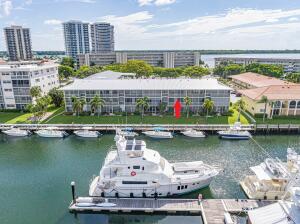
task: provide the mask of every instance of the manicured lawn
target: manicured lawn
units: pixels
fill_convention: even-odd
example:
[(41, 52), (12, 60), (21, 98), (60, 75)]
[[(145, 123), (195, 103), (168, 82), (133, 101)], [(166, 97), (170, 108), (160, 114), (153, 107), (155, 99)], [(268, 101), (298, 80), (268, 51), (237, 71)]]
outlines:
[(255, 119), (258, 125), (259, 124), (300, 124), (300, 117), (298, 116), (290, 116), (286, 117), (273, 117), (273, 119), (265, 119), (265, 122), (263, 122), (263, 118), (255, 118)]
[[(228, 123), (231, 124), (235, 124), (233, 123), (237, 122), (238, 118), (238, 111), (236, 110), (234, 110), (234, 112), (231, 117), (230, 115), (228, 118)], [(241, 123), (246, 125), (250, 123), (248, 121), (241, 113), (240, 117), (240, 121)]]
[(8, 121), (20, 116), (21, 115), (23, 115), (23, 113), (15, 112), (0, 112), (0, 123), (6, 123)]
[(34, 114), (28, 113), (24, 113), (26, 114), (22, 114), (12, 119), (5, 122), (5, 123), (10, 124), (14, 124), (27, 123), (31, 123), (31, 121), (27, 120)]
[(142, 123), (147, 124), (201, 124), (227, 124), (227, 116), (214, 117), (210, 117), (206, 120), (204, 116), (198, 117), (189, 117), (191, 118), (181, 117), (180, 119), (176, 119), (172, 116), (166, 116), (162, 117), (156, 116), (145, 116), (142, 121), (141, 116), (136, 115), (132, 115), (127, 117), (123, 116), (81, 116), (63, 115), (59, 115), (54, 117), (46, 123), (61, 124), (69, 124), (73, 123), (80, 124), (138, 124)]

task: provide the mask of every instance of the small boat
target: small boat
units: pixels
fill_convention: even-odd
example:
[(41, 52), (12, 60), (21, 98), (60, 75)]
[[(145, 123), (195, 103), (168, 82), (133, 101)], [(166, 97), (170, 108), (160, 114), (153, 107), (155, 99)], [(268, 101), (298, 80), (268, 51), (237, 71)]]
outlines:
[(163, 129), (159, 127), (158, 128), (154, 128), (152, 131), (148, 131), (142, 132), (144, 134), (149, 137), (159, 139), (169, 139), (173, 138), (173, 136), (171, 132), (167, 131), (163, 131)]
[(63, 138), (67, 136), (68, 136), (67, 132), (58, 130), (57, 129), (56, 127), (48, 127), (48, 128), (36, 131), (35, 133), (41, 137), (52, 138)]
[(2, 131), (4, 133), (9, 136), (18, 137), (25, 137), (30, 135), (31, 133), (32, 132), (25, 130), (21, 130), (23, 129), (12, 127), (14, 128), (12, 128), (8, 130)]
[(116, 135), (121, 135), (127, 138), (133, 138), (139, 135), (138, 133), (133, 131), (133, 128), (127, 128), (123, 129), (116, 129)]
[(241, 127), (241, 123), (240, 122), (236, 122), (229, 130), (221, 131), (218, 132), (218, 134), (222, 139), (239, 140), (246, 140), (252, 137), (250, 133), (247, 131), (243, 131)]
[(188, 137), (197, 138), (205, 138), (206, 136), (204, 132), (195, 130), (193, 129), (188, 129), (181, 132), (181, 133), (186, 136)]
[(96, 131), (93, 131), (89, 130), (93, 128), (90, 127), (83, 127), (82, 130), (74, 131), (74, 134), (77, 136), (87, 138), (96, 138), (100, 136), (101, 135), (100, 132)]

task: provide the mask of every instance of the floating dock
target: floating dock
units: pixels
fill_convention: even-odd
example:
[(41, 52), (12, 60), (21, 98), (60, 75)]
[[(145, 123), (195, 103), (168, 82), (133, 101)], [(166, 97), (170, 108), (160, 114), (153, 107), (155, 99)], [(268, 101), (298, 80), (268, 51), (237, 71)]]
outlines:
[[(191, 199), (176, 199), (160, 198), (156, 199), (152, 198), (110, 198), (105, 201), (116, 205), (112, 207), (102, 207), (97, 205), (79, 206), (72, 202), (69, 207), (69, 211), (72, 213), (127, 213), (154, 214), (181, 215), (197, 215), (201, 216), (204, 224), (224, 224), (224, 213), (227, 212), (234, 214), (245, 213), (246, 211), (274, 203), (275, 201), (248, 200), (244, 199), (243, 200), (229, 199), (209, 199), (205, 200)], [(86, 201), (96, 200), (94, 201), (101, 200), (101, 198), (95, 198), (85, 197)]]

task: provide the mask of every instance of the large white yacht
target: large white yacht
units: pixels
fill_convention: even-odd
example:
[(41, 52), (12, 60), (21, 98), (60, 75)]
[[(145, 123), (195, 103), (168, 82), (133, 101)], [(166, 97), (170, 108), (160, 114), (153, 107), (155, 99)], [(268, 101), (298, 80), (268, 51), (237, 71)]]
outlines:
[(96, 138), (100, 136), (101, 135), (100, 132), (96, 131), (92, 131), (91, 129), (93, 128), (89, 127), (83, 127), (82, 130), (73, 131), (75, 132), (73, 133), (77, 136), (85, 138)]
[(219, 170), (209, 165), (205, 164), (201, 161), (189, 162), (170, 163), (156, 151), (147, 148), (145, 142), (140, 140), (127, 140), (120, 135), (116, 143), (117, 149), (109, 151), (106, 157), (102, 168), (99, 175), (93, 179), (90, 185), (89, 196), (116, 197), (164, 197), (174, 195), (180, 195), (209, 186), (214, 177), (219, 173)]
[(136, 131), (135, 133), (132, 128), (127, 128), (123, 129), (116, 129), (116, 135), (121, 135), (127, 138), (133, 138), (139, 135)]
[(142, 132), (144, 134), (149, 137), (159, 139), (169, 139), (173, 138), (173, 137), (172, 133), (168, 131), (164, 131), (162, 128), (158, 127), (150, 131), (146, 131)]
[(35, 132), (35, 133), (41, 137), (52, 138), (62, 138), (67, 136), (68, 134), (64, 131), (57, 130), (55, 127), (47, 127), (49, 128), (42, 129)]
[(228, 130), (223, 131), (219, 131), (218, 133), (220, 137), (220, 138), (234, 140), (246, 140), (252, 137), (250, 133), (247, 131), (242, 130), (241, 123), (239, 122), (235, 122), (233, 126)]
[(9, 136), (18, 137), (23, 137), (28, 136), (32, 133), (31, 132), (26, 130), (21, 130), (23, 129), (12, 127), (14, 128), (12, 128), (8, 130), (2, 131), (4, 133)]
[(195, 130), (193, 129), (188, 129), (181, 132), (181, 133), (186, 136), (188, 137), (197, 138), (205, 138), (206, 136), (204, 132)]
[(300, 165), (300, 156), (294, 150), (289, 148), (287, 151), (287, 163), (283, 163), (278, 159), (267, 158), (264, 162), (257, 166), (251, 167), (250, 168), (254, 174), (247, 176), (240, 182), (241, 186), (246, 194), (250, 199), (274, 199), (276, 200), (281, 198), (285, 193), (290, 182), (293, 177), (299, 173)]

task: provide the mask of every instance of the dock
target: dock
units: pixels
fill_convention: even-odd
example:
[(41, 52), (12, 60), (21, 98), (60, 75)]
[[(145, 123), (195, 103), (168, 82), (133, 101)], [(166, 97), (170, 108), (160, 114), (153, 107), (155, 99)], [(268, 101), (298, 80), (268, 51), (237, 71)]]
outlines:
[[(95, 205), (85, 207), (79, 206), (72, 202), (69, 207), (69, 211), (72, 213), (93, 213), (97, 214), (108, 213), (132, 213), (149, 214), (184, 215), (194, 215), (201, 216), (204, 224), (224, 224), (224, 212), (228, 212), (234, 214), (244, 213), (249, 210), (264, 206), (276, 202), (274, 201), (269, 201), (238, 199), (240, 200), (232, 199), (209, 199), (205, 200), (191, 199), (183, 199), (161, 198), (156, 199), (152, 198), (108, 198), (106, 202), (116, 204), (112, 207), (102, 207)], [(85, 199), (89, 200), (93, 199), (96, 201), (102, 198), (92, 198), (88, 197)]]

